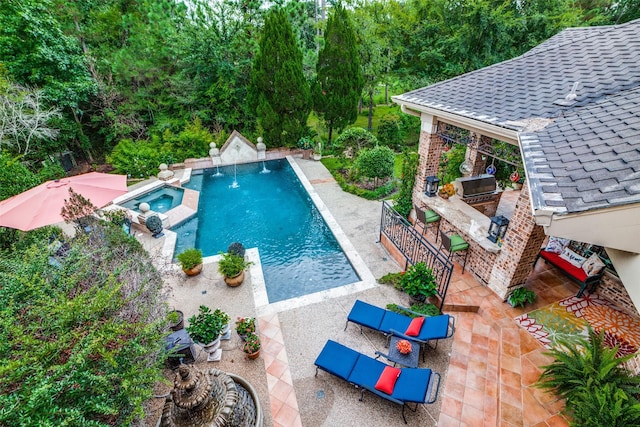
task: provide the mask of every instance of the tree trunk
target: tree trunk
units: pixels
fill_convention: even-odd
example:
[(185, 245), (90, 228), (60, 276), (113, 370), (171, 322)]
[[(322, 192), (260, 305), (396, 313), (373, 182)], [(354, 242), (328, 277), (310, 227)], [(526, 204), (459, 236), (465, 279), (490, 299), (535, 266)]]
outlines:
[(368, 129), (371, 133), (372, 129), (372, 125), (373, 109), (373, 93), (372, 89), (369, 93), (369, 103), (368, 122)]

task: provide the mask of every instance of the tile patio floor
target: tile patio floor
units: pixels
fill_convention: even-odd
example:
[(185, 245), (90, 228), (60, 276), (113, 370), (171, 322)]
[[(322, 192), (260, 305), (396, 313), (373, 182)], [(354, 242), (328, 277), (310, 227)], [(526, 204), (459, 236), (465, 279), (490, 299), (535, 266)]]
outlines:
[[(515, 323), (515, 317), (577, 293), (577, 287), (560, 273), (540, 262), (528, 280), (527, 286), (538, 294), (537, 302), (523, 309), (514, 309), (497, 297), (492, 291), (476, 282), (469, 273), (461, 274), (461, 267), (456, 264), (443, 311), (456, 316), (456, 331), (450, 346), (449, 366), (440, 389), (440, 412), (433, 417), (427, 408), (418, 415), (408, 412), (407, 419), (410, 424), (445, 427), (450, 426), (568, 426), (560, 412), (564, 403), (532, 387), (541, 372), (540, 367), (550, 362), (541, 345)], [(330, 405), (314, 398), (320, 383), (330, 386), (334, 385), (329, 375), (313, 379), (313, 361), (327, 337), (317, 333), (312, 324), (294, 325), (305, 309), (268, 314), (258, 314), (258, 326), (263, 345), (260, 358), (265, 368), (255, 369), (233, 356), (227, 358), (224, 365), (215, 365), (221, 369), (231, 367), (245, 373), (264, 390), (265, 426), (287, 427), (302, 426), (334, 426), (337, 418), (345, 421), (342, 425), (383, 425), (389, 411), (398, 409), (393, 405), (386, 405), (382, 399), (368, 398), (366, 403), (335, 402)], [(368, 247), (374, 247), (375, 237), (359, 238), (366, 234), (377, 233), (365, 227), (377, 228), (377, 224), (368, 219), (352, 226), (345, 218), (354, 219), (352, 208), (360, 212), (379, 208), (374, 204), (355, 207), (352, 198), (333, 205), (325, 198), (327, 194), (339, 194), (330, 188), (323, 194), (322, 186), (337, 186), (330, 177), (318, 176), (310, 179), (376, 276), (381, 277), (381, 271), (389, 271), (388, 258), (380, 254), (379, 247), (367, 254)], [(193, 311), (204, 298), (233, 301), (237, 307), (228, 307), (229, 313), (246, 314), (247, 302), (251, 300), (250, 284), (234, 290), (211, 287), (218, 279), (212, 265), (208, 274), (206, 266), (200, 282), (185, 283), (181, 275), (175, 292), (187, 295), (202, 294), (200, 299), (190, 301)], [(342, 331), (347, 312), (356, 296), (346, 296), (340, 299), (328, 300), (307, 310), (317, 310), (340, 325), (333, 331), (319, 330), (331, 337), (339, 334), (340, 339), (354, 343), (364, 341), (355, 331)], [(374, 290), (369, 294), (381, 304), (387, 290)], [(330, 415), (319, 416), (313, 405), (329, 406)], [(348, 385), (336, 382), (339, 393), (352, 393)], [(312, 354), (301, 361), (300, 345)], [(313, 391), (313, 398), (308, 397), (308, 390), (301, 390), (301, 383)], [(388, 425), (405, 425), (395, 418)], [(344, 209), (344, 217), (335, 214), (339, 209)], [(243, 299), (239, 298), (239, 292), (247, 292)], [(231, 342), (229, 351), (238, 344)], [(378, 344), (369, 340), (368, 346)], [(380, 217), (378, 209), (373, 216)]]

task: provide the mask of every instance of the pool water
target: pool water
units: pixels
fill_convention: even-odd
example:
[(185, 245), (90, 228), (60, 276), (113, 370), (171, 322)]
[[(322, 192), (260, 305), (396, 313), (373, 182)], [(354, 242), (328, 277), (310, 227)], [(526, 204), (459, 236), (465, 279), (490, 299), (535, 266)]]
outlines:
[(271, 303), (349, 284), (360, 280), (338, 243), (287, 161), (283, 159), (259, 163), (238, 165), (234, 172), (234, 166), (219, 167), (222, 176), (216, 176), (217, 169), (208, 169), (192, 172), (191, 180), (185, 187), (200, 191), (198, 215), (173, 229), (177, 234), (176, 254), (188, 247), (200, 247), (205, 257), (226, 251), (231, 242), (241, 242), (246, 248), (257, 247), (260, 255), (268, 298)]
[(163, 186), (148, 193), (144, 193), (137, 197), (120, 204), (122, 206), (129, 209), (134, 210), (139, 212), (139, 205), (144, 202), (148, 203), (152, 211), (164, 213), (180, 205), (182, 201), (184, 193), (184, 189), (168, 186)]

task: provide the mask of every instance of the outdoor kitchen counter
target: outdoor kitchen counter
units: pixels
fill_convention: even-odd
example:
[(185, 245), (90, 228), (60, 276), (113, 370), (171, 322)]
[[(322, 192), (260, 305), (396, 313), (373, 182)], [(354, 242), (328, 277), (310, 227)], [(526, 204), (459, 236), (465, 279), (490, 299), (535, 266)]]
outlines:
[(430, 197), (420, 193), (419, 198), (422, 203), (437, 213), (459, 231), (465, 239), (470, 238), (485, 251), (492, 253), (498, 253), (501, 249), (498, 245), (487, 239), (490, 222), (490, 218), (486, 216), (471, 206), (466, 203), (458, 196), (453, 196), (448, 199), (444, 199), (438, 196)]

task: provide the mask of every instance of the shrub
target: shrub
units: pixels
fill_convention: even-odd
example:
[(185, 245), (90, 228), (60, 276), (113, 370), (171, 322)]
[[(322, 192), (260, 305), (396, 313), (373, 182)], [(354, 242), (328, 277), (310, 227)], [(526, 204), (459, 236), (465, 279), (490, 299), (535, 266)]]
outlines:
[(241, 272), (252, 264), (252, 262), (243, 260), (244, 258), (232, 253), (223, 253), (221, 258), (218, 264), (218, 271), (226, 277), (230, 278), (238, 276)]
[(386, 114), (380, 120), (377, 131), (377, 136), (378, 140), (381, 144), (398, 150), (402, 144), (402, 135), (400, 125), (400, 117), (396, 114)]
[[(635, 376), (623, 367), (623, 363), (632, 358), (633, 354), (616, 359), (617, 348), (608, 348), (605, 344), (604, 331), (597, 333), (589, 326), (588, 338), (579, 337), (571, 341), (558, 338), (558, 345), (546, 353), (555, 359), (550, 365), (542, 366), (544, 370), (536, 386), (553, 392), (560, 397), (566, 399), (566, 410), (582, 416), (590, 413), (590, 409), (580, 410), (586, 404), (592, 408), (597, 405), (602, 413), (599, 419), (616, 419), (624, 414), (634, 414), (637, 418), (638, 393), (640, 382), (640, 376)], [(636, 422), (628, 424), (591, 424), (594, 425), (638, 425), (636, 417)], [(613, 393), (605, 399), (603, 393)], [(596, 391), (595, 395), (589, 396)]]
[(409, 267), (402, 276), (400, 283), (401, 289), (410, 296), (419, 300), (423, 300), (426, 298), (437, 294), (437, 286), (435, 278), (431, 269), (427, 267), (424, 262), (419, 262)]
[(230, 318), (228, 314), (218, 309), (214, 311), (204, 305), (200, 305), (198, 314), (189, 318), (189, 325), (186, 329), (190, 337), (195, 341), (206, 345), (216, 340), (220, 334), (225, 325), (229, 322)]
[(240, 257), (244, 257), (245, 255), (245, 248), (241, 243), (237, 242), (233, 242), (228, 246), (227, 253), (229, 253), (237, 255)]
[(393, 175), (394, 161), (394, 152), (388, 147), (381, 146), (370, 149), (364, 149), (359, 153), (354, 166), (357, 171), (357, 175), (361, 177), (372, 178), (374, 179), (374, 186), (378, 187), (378, 180), (388, 178)]
[(107, 160), (114, 168), (116, 172), (128, 175), (129, 178), (146, 178), (156, 174), (159, 165), (164, 162), (161, 153), (161, 148), (158, 143), (145, 140), (122, 139), (114, 148), (110, 155), (107, 156)]
[(508, 301), (514, 308), (519, 306), (524, 307), (528, 303), (533, 303), (536, 298), (536, 293), (524, 287), (516, 288), (508, 297)]
[(408, 218), (409, 215), (413, 206), (413, 188), (415, 184), (415, 179), (418, 163), (418, 157), (414, 154), (405, 151), (402, 155), (403, 159), (402, 168), (402, 176), (399, 193), (393, 208), (403, 217)]
[(21, 163), (19, 158), (12, 157), (6, 152), (0, 150), (0, 181), (3, 185), (0, 185), (0, 200), (6, 199), (10, 197), (21, 193), (36, 186), (40, 183), (39, 179), (28, 169)]
[(377, 144), (377, 138), (367, 130), (357, 127), (353, 127), (346, 130), (335, 139), (334, 143), (334, 147), (347, 151), (351, 151), (351, 156), (356, 157), (359, 151), (365, 148), (374, 148)]
[[(128, 238), (117, 228), (96, 223), (94, 232), (63, 241), (68, 250), (59, 256), (49, 249), (50, 236), (38, 234), (32, 245), (19, 252), (3, 252), (0, 258), (0, 335), (0, 425), (65, 425), (88, 426), (135, 425), (144, 417), (144, 404), (153, 397), (154, 386), (161, 381), (167, 309), (162, 298), (162, 278), (153, 266), (150, 257), (137, 240)], [(56, 255), (57, 266), (50, 264), (50, 257)]]

